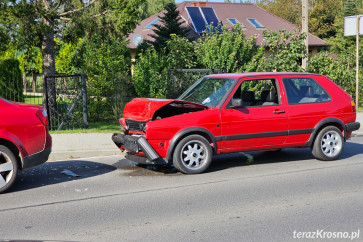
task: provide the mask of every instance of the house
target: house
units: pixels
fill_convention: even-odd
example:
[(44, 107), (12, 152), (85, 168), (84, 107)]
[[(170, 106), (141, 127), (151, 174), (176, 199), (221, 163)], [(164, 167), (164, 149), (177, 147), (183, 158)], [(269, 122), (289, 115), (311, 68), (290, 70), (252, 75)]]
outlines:
[[(216, 27), (220, 21), (222, 25), (227, 25), (227, 27), (232, 27), (236, 24), (239, 23), (245, 31), (247, 38), (254, 34), (257, 38), (257, 45), (261, 44), (263, 39), (262, 33), (266, 30), (279, 31), (277, 30), (284, 29), (291, 32), (298, 28), (297, 26), (267, 11), (252, 3), (230, 3), (208, 2), (203, 2), (185, 1), (178, 4), (177, 7), (183, 22), (181, 26), (190, 29), (188, 38), (198, 38), (205, 29), (207, 24), (212, 24)], [(137, 45), (144, 40), (153, 40), (149, 35), (154, 33), (153, 30), (153, 26), (159, 22), (159, 15), (164, 14), (161, 12), (141, 21), (139, 25), (135, 28), (134, 32), (129, 35), (129, 43), (128, 48), (130, 48), (133, 62), (135, 59)], [(312, 55), (316, 53), (319, 48), (326, 47), (327, 43), (313, 34), (309, 33), (308, 37), (309, 41), (309, 54)]]

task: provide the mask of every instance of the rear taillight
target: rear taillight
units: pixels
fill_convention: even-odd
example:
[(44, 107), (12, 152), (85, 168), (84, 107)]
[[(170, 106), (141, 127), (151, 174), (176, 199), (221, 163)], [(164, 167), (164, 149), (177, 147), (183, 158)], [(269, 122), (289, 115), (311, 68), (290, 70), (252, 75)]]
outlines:
[(352, 112), (356, 112), (356, 108), (355, 105), (354, 100), (351, 100), (351, 102)]
[(36, 114), (39, 119), (40, 119), (43, 124), (43, 125), (48, 126), (48, 119), (46, 110), (42, 108), (39, 108), (39, 109)]

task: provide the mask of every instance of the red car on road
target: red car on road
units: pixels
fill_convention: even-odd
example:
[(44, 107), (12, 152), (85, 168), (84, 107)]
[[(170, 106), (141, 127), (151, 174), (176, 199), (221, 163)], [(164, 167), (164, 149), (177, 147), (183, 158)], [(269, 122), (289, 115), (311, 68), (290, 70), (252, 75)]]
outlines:
[(19, 170), (31, 167), (44, 163), (48, 158), (51, 151), (52, 139), (48, 131), (48, 123), (47, 114), (44, 108), (40, 106), (13, 102), (0, 98), (0, 193), (4, 192), (12, 186), (16, 178), (18, 170)]
[(150, 164), (172, 164), (183, 173), (200, 173), (207, 169), (211, 162), (213, 155), (245, 151), (275, 150), (293, 147), (297, 148), (310, 147), (314, 156), (321, 160), (334, 160), (342, 153), (345, 141), (350, 138), (352, 131), (359, 129), (360, 124), (356, 121), (356, 111), (353, 99), (342, 89), (327, 77), (322, 75), (305, 73), (246, 73), (242, 74), (219, 74), (205, 76), (188, 89), (180, 98), (174, 100), (141, 98), (134, 99), (125, 106), (124, 117), (119, 120), (124, 133), (115, 133), (112, 139), (119, 148), (127, 151), (126, 158), (139, 163)]

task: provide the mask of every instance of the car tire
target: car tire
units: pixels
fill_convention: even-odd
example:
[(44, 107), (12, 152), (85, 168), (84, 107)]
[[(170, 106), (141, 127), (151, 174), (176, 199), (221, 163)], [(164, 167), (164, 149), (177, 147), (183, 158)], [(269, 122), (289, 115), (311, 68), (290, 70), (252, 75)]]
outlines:
[(0, 193), (3, 193), (7, 191), (14, 183), (17, 175), (18, 169), (18, 165), (17, 160), (12, 151), (5, 146), (1, 145), (0, 146)]
[(342, 133), (337, 127), (333, 126), (327, 126), (320, 131), (316, 137), (312, 148), (312, 153), (316, 159), (322, 160), (324, 161), (328, 161), (337, 159), (341, 154), (343, 150), (344, 146), (344, 139)]
[(199, 135), (191, 135), (182, 139), (177, 145), (173, 154), (173, 161), (174, 167), (183, 173), (188, 174), (198, 174), (204, 172), (209, 166), (211, 162), (213, 154), (211, 146), (209, 141), (205, 138)]

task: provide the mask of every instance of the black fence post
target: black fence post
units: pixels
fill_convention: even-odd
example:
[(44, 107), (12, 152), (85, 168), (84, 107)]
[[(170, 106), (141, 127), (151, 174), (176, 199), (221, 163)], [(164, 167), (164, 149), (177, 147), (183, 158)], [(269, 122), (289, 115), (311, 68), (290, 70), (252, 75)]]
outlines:
[(83, 118), (84, 128), (87, 129), (89, 124), (88, 123), (88, 118), (87, 101), (87, 89), (86, 80), (86, 76), (82, 71), (81, 76), (82, 85), (83, 101)]
[(48, 79), (45, 75), (43, 78), (43, 98), (44, 96), (43, 100), (43, 104), (47, 112), (49, 125), (49, 129), (52, 130), (52, 119), (49, 107), (48, 96), (48, 90), (47, 79)]

